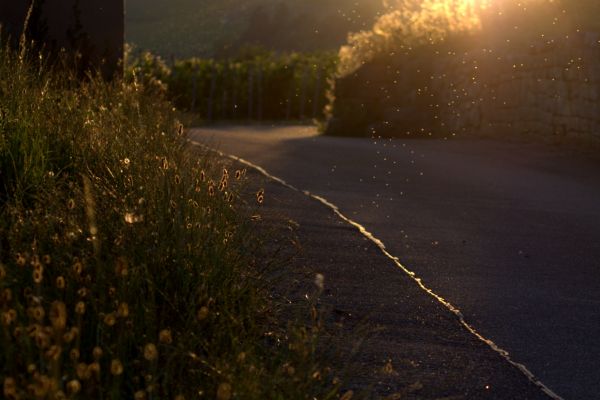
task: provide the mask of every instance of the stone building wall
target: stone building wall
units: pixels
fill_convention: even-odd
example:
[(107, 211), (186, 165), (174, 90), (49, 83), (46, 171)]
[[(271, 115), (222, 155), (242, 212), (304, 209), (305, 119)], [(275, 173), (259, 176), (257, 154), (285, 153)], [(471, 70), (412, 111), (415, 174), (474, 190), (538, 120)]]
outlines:
[(332, 134), (403, 136), (460, 136), (471, 135), (592, 136), (600, 140), (600, 35), (592, 33), (579, 33), (558, 39), (545, 39), (535, 43), (521, 44), (496, 43), (487, 47), (478, 42), (467, 43), (459, 52), (448, 46), (432, 47), (405, 54), (382, 58), (366, 65), (352, 75), (337, 81), (328, 132)]

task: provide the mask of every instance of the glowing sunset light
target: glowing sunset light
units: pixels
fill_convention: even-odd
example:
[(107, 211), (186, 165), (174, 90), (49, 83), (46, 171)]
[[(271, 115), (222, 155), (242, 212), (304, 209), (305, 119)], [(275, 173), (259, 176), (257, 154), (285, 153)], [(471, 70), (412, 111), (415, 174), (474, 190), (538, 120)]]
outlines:
[(570, 12), (557, 0), (388, 0), (384, 4), (389, 12), (379, 17), (372, 29), (351, 34), (347, 46), (342, 46), (339, 53), (341, 62), (339, 72), (342, 75), (353, 72), (365, 63), (372, 59), (375, 54), (390, 54), (409, 50), (419, 46), (440, 43), (452, 35), (473, 34), (480, 33), (489, 40), (501, 40), (510, 41), (511, 35), (527, 35), (539, 37), (544, 34), (548, 34), (569, 28), (569, 24), (563, 23)]
[(398, 0), (388, 1), (384, 5), (391, 11), (378, 19), (371, 31), (363, 31), (350, 35), (348, 44), (340, 49), (341, 66), (339, 71), (343, 74), (355, 70), (377, 53), (391, 51), (399, 46), (409, 48), (420, 45), (437, 43), (444, 40), (449, 34), (480, 31), (482, 25), (481, 14), (489, 5), (489, 0)]

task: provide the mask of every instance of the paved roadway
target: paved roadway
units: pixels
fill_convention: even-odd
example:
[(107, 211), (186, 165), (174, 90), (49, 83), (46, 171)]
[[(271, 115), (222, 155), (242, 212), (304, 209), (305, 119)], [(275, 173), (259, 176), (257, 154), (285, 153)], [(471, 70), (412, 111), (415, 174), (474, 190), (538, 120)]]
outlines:
[(388, 250), (419, 275), (429, 287), (462, 310), (466, 320), (484, 335), (509, 352), (514, 360), (523, 363), (550, 388), (566, 399), (600, 399), (600, 163), (538, 145), (476, 140), (379, 140), (321, 137), (310, 127), (231, 127), (193, 130), (190, 139), (201, 141), (257, 164), (293, 185), (324, 197), (339, 206), (342, 212), (363, 225), (386, 244)]

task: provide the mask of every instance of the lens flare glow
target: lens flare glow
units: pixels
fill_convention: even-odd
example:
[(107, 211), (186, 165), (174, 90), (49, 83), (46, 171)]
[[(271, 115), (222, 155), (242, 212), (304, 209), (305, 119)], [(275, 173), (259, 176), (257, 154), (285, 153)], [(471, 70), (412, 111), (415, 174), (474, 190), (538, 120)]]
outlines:
[(545, 21), (554, 21), (553, 14), (561, 6), (559, 0), (386, 0), (385, 5), (389, 12), (378, 19), (371, 30), (356, 33), (349, 36), (348, 44), (340, 49), (339, 74), (343, 76), (353, 72), (377, 55), (398, 53), (419, 46), (438, 43), (455, 34), (476, 33), (486, 30), (496, 36), (504, 35), (510, 30), (516, 30), (521, 26), (530, 27), (543, 26)]

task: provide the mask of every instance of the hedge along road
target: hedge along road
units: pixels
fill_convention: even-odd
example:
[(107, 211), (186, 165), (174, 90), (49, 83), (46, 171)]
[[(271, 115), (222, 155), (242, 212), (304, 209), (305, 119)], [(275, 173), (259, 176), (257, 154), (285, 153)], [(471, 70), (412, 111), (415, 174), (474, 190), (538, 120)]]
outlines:
[(419, 276), (427, 286), (461, 310), (465, 320), (482, 334), (510, 353), (512, 360), (524, 364), (547, 386), (565, 399), (593, 399), (600, 395), (600, 164), (546, 146), (485, 140), (430, 140), (333, 138), (318, 136), (312, 127), (225, 127), (190, 131), (190, 138), (252, 162), (294, 186), (321, 196), (339, 207), (342, 213), (365, 227), (385, 244), (388, 251)]

